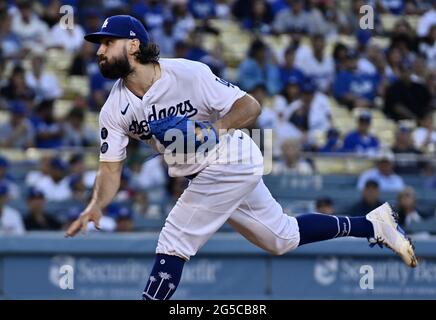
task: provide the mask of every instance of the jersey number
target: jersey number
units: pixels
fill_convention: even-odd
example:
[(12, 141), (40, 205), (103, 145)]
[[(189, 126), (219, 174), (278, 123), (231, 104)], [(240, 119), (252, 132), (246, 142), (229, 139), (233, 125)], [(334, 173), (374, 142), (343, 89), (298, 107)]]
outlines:
[(235, 86), (229, 82), (223, 79), (216, 77), (215, 80), (220, 83), (228, 87), (234, 88)]

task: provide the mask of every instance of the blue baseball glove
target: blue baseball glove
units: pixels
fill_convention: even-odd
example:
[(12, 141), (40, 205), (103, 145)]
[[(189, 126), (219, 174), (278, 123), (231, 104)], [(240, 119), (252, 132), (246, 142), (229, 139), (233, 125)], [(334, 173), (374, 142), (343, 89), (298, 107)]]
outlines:
[[(208, 149), (211, 150), (215, 144), (219, 143), (219, 138), (215, 129), (209, 121), (201, 121), (191, 120), (187, 117), (173, 116), (169, 116), (162, 119), (149, 122), (150, 133), (166, 148), (174, 143), (176, 148), (172, 151), (175, 152), (182, 150), (186, 153), (196, 152), (199, 147), (204, 143), (208, 143)], [(165, 135), (168, 131), (167, 139), (165, 139)], [(169, 132), (170, 129), (176, 129)]]

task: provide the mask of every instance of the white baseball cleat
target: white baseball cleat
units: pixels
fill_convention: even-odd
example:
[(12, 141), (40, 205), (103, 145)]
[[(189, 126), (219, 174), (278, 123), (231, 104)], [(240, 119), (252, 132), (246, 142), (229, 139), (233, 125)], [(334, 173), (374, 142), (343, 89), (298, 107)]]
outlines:
[(398, 216), (392, 209), (386, 201), (384, 204), (378, 207), (366, 215), (366, 219), (372, 223), (374, 228), (374, 238), (368, 239), (372, 247), (376, 244), (381, 246), (383, 245), (389, 248), (399, 255), (408, 266), (413, 268), (417, 266), (417, 260), (414, 252), (414, 248), (410, 239), (406, 236), (404, 232), (397, 222)]

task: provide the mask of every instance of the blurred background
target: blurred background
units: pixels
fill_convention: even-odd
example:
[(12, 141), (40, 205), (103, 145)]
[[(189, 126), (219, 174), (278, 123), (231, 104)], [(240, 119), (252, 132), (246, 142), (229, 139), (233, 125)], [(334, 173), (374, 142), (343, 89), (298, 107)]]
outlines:
[[(83, 34), (99, 30), (106, 17), (115, 14), (130, 14), (140, 19), (160, 48), (162, 57), (186, 58), (206, 63), (218, 76), (234, 83), (254, 96), (262, 106), (262, 113), (253, 128), (272, 129), (273, 143), (260, 148), (273, 148), (272, 172), (263, 178), (288, 215), (310, 212), (353, 216), (365, 214), (387, 200), (399, 214), (399, 222), (412, 236), (422, 260), (419, 269), (409, 270), (387, 250), (369, 249), (363, 240), (346, 239), (312, 245), (280, 258), (270, 257), (241, 238), (226, 224), (186, 267), (183, 282), (174, 297), (186, 299), (243, 298), (293, 299), (390, 298), (436, 298), (436, 1), (398, 0), (349, 1), (345, 0), (86, 0), (8, 0), (0, 4), (0, 299), (139, 299), (151, 266), (158, 233), (168, 213), (188, 183), (185, 178), (169, 178), (163, 160), (137, 141), (130, 141), (120, 190), (103, 219), (101, 233), (89, 226), (89, 236), (64, 240), (61, 232), (79, 215), (89, 199), (98, 163), (99, 142), (98, 113), (114, 82), (102, 77), (95, 61), (96, 45), (83, 41)], [(359, 286), (361, 265), (371, 265), (375, 273), (375, 289), (365, 290)], [(74, 289), (60, 289), (61, 278), (60, 265), (74, 266)], [(73, 9), (74, 26), (67, 30), (62, 23), (64, 4)]]

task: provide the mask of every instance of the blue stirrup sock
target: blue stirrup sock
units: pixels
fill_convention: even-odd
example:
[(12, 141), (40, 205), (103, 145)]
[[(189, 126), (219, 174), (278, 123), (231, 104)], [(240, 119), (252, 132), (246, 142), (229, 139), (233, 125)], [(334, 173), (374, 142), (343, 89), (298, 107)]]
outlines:
[(359, 217), (341, 217), (314, 213), (316, 214), (306, 214), (298, 216), (296, 218), (299, 227), (300, 239), (299, 246), (309, 243), (321, 241), (335, 238), (348, 236), (368, 238), (372, 238), (374, 235), (374, 230), (371, 222), (367, 220), (365, 216)]
[(142, 295), (143, 300), (166, 300), (170, 299), (179, 284), (185, 260), (179, 257), (170, 255), (161, 254), (157, 254), (154, 265), (146, 286)]

